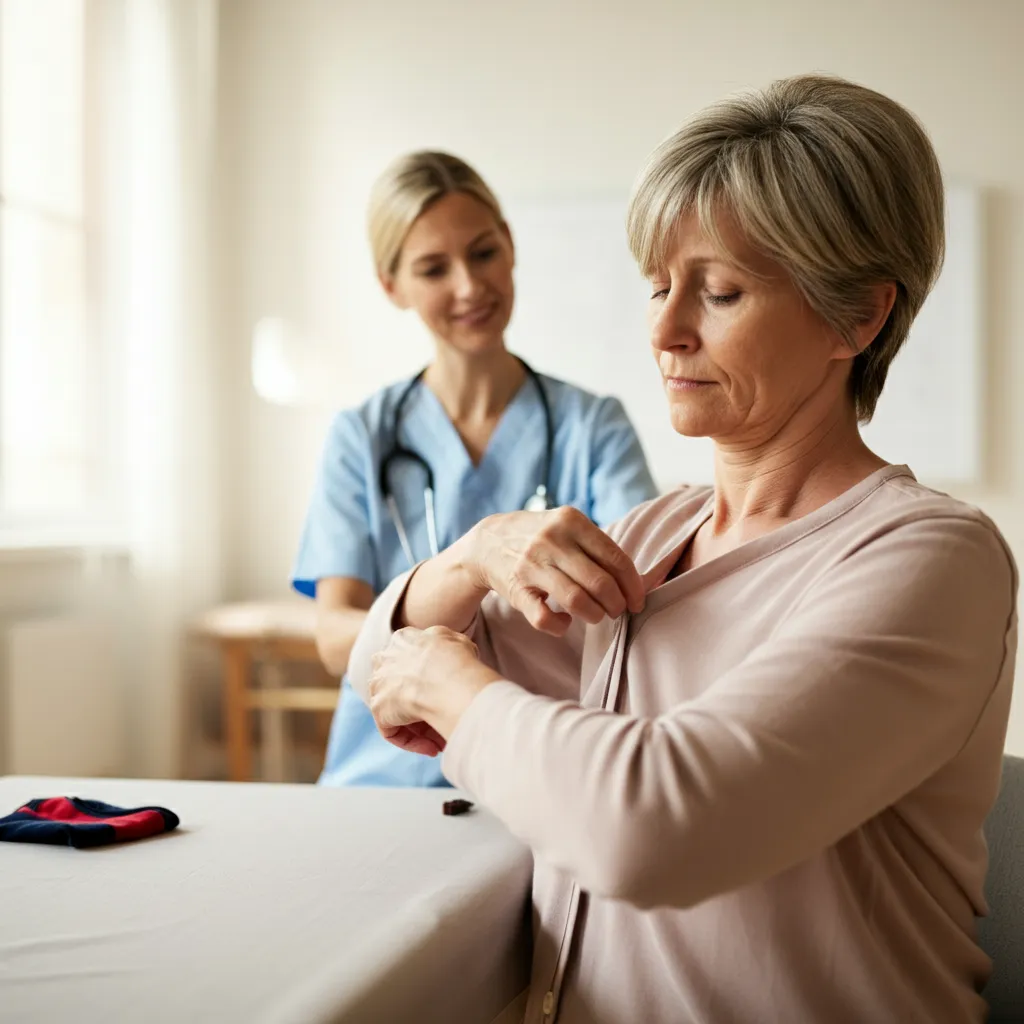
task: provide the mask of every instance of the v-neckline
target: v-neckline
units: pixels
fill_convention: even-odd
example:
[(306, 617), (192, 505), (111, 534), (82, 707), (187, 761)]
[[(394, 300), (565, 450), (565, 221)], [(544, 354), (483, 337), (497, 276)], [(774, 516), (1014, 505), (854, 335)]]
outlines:
[(433, 405), (435, 415), (430, 419), (441, 424), (441, 431), (447, 434), (446, 438), (437, 437), (445, 444), (446, 451), (454, 447), (461, 455), (464, 461), (463, 471), (476, 476), (487, 463), (495, 457), (494, 453), (501, 450), (504, 436), (509, 433), (517, 422), (523, 422), (528, 412), (526, 393), (529, 387), (536, 386), (529, 376), (525, 374), (524, 379), (509, 400), (494, 427), (478, 462), (474, 463), (462, 437), (440, 399), (425, 382), (421, 382), (421, 390), (425, 393), (427, 402)]
[(850, 488), (810, 513), (712, 558), (668, 580), (664, 578), (677, 562), (698, 531), (711, 518), (714, 502), (714, 491), (710, 493), (702, 506), (687, 524), (685, 533), (678, 544), (644, 574), (663, 581), (648, 593), (644, 609), (635, 618), (638, 622), (688, 594), (715, 580), (762, 559), (800, 540), (850, 511), (891, 479), (902, 476), (915, 477), (906, 465), (890, 465), (878, 469)]

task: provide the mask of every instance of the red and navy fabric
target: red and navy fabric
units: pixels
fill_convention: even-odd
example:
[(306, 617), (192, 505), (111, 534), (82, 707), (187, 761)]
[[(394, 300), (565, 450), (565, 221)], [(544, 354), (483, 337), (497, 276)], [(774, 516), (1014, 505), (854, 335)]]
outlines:
[(85, 848), (144, 838), (171, 830), (178, 826), (179, 818), (171, 811), (160, 807), (122, 808), (98, 801), (78, 798), (57, 797), (30, 801), (11, 814), (0, 818), (0, 841), (38, 843)]

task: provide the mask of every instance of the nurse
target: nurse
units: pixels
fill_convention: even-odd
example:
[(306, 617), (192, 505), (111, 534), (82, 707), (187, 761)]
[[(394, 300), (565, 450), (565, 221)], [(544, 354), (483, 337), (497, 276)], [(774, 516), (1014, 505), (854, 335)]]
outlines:
[[(373, 600), (395, 576), (452, 544), (482, 518), (499, 512), (573, 505), (603, 527), (656, 493), (638, 438), (618, 400), (593, 394), (538, 372), (506, 349), (504, 335), (514, 307), (514, 244), (496, 197), (476, 172), (462, 160), (444, 153), (418, 152), (399, 159), (376, 181), (369, 202), (369, 238), (381, 286), (394, 304), (419, 316), (435, 340), (435, 359), (417, 375), (384, 388), (358, 407), (338, 413), (329, 431), (293, 574), (293, 587), (318, 603), (317, 646), (326, 669), (343, 677), (357, 633)], [(399, 749), (381, 738), (368, 708), (345, 681), (333, 722), (321, 785), (446, 786), (438, 760)]]

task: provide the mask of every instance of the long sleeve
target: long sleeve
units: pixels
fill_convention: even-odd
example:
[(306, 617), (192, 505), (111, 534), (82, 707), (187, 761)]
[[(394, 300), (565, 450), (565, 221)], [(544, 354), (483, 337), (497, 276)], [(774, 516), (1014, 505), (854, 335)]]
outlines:
[[(862, 544), (821, 575), (769, 637), (695, 698), (650, 719), (616, 714), (530, 695), (511, 683), (495, 683), (475, 699), (450, 739), (444, 762), (447, 776), (493, 811), (542, 858), (572, 875), (584, 889), (644, 906), (686, 906), (776, 875), (828, 847), (923, 783), (963, 749), (1002, 679), (998, 700), (1007, 700), (1015, 642), (1015, 571), (996, 531), (976, 520), (952, 516), (912, 520)], [(668, 650), (658, 660), (659, 672), (684, 672), (687, 652)], [(644, 679), (629, 677), (629, 688), (644, 686)]]

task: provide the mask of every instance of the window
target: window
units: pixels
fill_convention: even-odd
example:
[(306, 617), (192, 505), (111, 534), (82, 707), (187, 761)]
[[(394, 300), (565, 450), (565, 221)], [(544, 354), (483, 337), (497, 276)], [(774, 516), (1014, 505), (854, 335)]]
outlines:
[(51, 524), (67, 525), (94, 521), (102, 504), (104, 480), (101, 410), (103, 373), (95, 326), (94, 231), (89, 214), (90, 122), (86, 115), (90, 93), (86, 62), (87, 0), (0, 0), (0, 524), (28, 529)]

